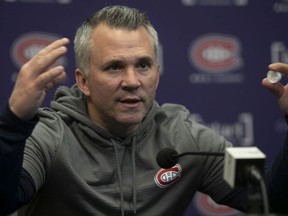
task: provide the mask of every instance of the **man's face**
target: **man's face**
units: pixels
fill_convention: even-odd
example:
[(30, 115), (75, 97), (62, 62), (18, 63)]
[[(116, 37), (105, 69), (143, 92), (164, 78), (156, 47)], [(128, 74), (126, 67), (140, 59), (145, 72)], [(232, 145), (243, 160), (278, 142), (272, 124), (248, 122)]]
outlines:
[(87, 97), (87, 102), (89, 115), (92, 120), (113, 133), (115, 129), (119, 130), (135, 130), (141, 122), (152, 104), (155, 97), (157, 87), (159, 79), (159, 66), (157, 62), (154, 46), (150, 37), (144, 27), (133, 31), (111, 28), (105, 25), (100, 25), (95, 28), (91, 41), (92, 45), (90, 63), (90, 73), (86, 78), (80, 70), (76, 71), (76, 77), (78, 85), (81, 90)]

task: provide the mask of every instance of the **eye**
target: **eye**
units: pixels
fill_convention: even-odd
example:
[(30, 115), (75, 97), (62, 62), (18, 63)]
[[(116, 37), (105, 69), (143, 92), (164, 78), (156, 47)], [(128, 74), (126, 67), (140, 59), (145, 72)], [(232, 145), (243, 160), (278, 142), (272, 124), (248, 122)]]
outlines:
[(142, 71), (146, 71), (151, 68), (151, 63), (147, 60), (143, 60), (139, 61), (139, 62), (136, 67), (138, 67), (136, 68)]
[(114, 63), (110, 65), (105, 68), (105, 71), (113, 73), (119, 72), (123, 69), (123, 65), (122, 65), (119, 63)]

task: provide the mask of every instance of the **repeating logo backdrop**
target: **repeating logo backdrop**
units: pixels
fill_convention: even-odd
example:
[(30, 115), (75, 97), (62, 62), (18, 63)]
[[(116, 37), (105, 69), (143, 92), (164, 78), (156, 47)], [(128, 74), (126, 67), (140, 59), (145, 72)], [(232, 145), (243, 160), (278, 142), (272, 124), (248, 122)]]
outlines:
[[(276, 98), (261, 86), (261, 80), (266, 76), (268, 63), (279, 61), (288, 63), (288, 31), (287, 27), (288, 11), (288, 0), (176, 0), (172, 1), (132, 0), (109, 0), (103, 1), (83, 0), (0, 0), (0, 61), (1, 65), (0, 94), (0, 109), (4, 108), (11, 92), (20, 67), (44, 46), (56, 39), (64, 36), (73, 40), (76, 29), (89, 14), (109, 4), (121, 4), (137, 7), (147, 13), (159, 33), (161, 48), (159, 52), (161, 68), (161, 79), (157, 97), (158, 103), (180, 103), (188, 107), (191, 111), (191, 118), (210, 127), (218, 133), (224, 136), (236, 146), (248, 146), (255, 145), (267, 155), (267, 161), (269, 165), (282, 146), (287, 128), (282, 114), (278, 108)], [(238, 212), (223, 206), (219, 206), (208, 197), (202, 194), (197, 194), (186, 215), (239, 215)], [(72, 44), (68, 47), (69, 53), (57, 62), (65, 65), (68, 77), (64, 84), (71, 86), (74, 82), (74, 69), (75, 65)], [(52, 90), (43, 105), (48, 105), (53, 96)], [(282, 78), (283, 84), (288, 81)]]

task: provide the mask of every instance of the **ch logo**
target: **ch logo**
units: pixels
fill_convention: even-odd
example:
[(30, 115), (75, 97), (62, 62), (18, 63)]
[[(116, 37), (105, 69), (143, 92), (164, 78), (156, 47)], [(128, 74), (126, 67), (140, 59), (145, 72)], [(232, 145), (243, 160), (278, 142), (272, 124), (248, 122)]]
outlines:
[(155, 182), (159, 187), (163, 188), (167, 187), (173, 183), (178, 179), (180, 178), (182, 169), (181, 170), (181, 166), (178, 164), (177, 164), (171, 168), (167, 169), (162, 169), (158, 171), (154, 177), (154, 180)]

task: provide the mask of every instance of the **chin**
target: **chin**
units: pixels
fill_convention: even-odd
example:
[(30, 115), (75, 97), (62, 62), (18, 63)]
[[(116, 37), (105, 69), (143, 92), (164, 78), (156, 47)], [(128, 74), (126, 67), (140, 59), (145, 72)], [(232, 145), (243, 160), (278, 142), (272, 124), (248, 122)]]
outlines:
[(133, 116), (129, 116), (124, 118), (119, 119), (119, 121), (117, 122), (119, 122), (126, 125), (139, 125), (142, 121), (144, 117), (145, 116), (140, 116), (138, 117), (134, 115)]

